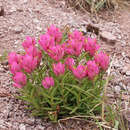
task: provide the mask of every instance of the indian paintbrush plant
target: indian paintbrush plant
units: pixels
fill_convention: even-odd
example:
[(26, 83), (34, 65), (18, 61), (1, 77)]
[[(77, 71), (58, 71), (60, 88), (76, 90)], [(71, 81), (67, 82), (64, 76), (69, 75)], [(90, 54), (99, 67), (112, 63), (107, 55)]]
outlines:
[(105, 53), (99, 50), (100, 47), (96, 40), (97, 39), (87, 38), (79, 31), (77, 30), (67, 33), (62, 31), (53, 25), (48, 28), (46, 33), (41, 35), (37, 44), (35, 39), (28, 36), (22, 44), (25, 51), (23, 54), (18, 54), (12, 51), (8, 56), (8, 60), (10, 68), (10, 72), (12, 73), (12, 78), (14, 83), (14, 87), (19, 88), (21, 95), (19, 98), (25, 101), (28, 109), (31, 110), (33, 116), (49, 118), (50, 120), (55, 122), (59, 119), (69, 116), (76, 116), (97, 115), (101, 113), (102, 98), (104, 79), (103, 81), (103, 76), (107, 69), (109, 65), (109, 56)]

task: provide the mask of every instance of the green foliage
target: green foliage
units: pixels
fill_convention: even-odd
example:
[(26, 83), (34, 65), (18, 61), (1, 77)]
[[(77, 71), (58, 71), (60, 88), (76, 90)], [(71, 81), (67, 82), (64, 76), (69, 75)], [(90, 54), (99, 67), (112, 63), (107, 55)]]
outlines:
[(127, 130), (128, 128), (128, 122), (126, 121), (125, 120), (121, 111), (121, 107), (119, 103), (118, 103), (111, 105), (107, 105), (106, 108), (106, 112), (107, 110), (106, 115), (106, 121), (108, 121), (111, 126), (112, 127), (116, 130), (120, 130), (119, 129), (123, 130)]
[(27, 85), (23, 88), (21, 90), (21, 95), (19, 98), (25, 101), (26, 101), (28, 109), (32, 111), (32, 116), (49, 117), (52, 121), (56, 122), (59, 119), (69, 116), (80, 115), (91, 115), (92, 113), (96, 114), (94, 115), (102, 113), (101, 112), (102, 97), (101, 95), (103, 88), (104, 80), (102, 80), (103, 73), (97, 76), (94, 80), (90, 80), (86, 78), (82, 80), (79, 80), (74, 77), (70, 71), (67, 71), (63, 76), (57, 77), (56, 77), (52, 71), (48, 71), (49, 75), (53, 77), (55, 81), (55, 85), (49, 89), (45, 89), (41, 84), (41, 82), (45, 75), (46, 71), (46, 69), (51, 70), (51, 66), (53, 62), (47, 55), (43, 54), (45, 58), (43, 62), (47, 64), (43, 64), (37, 68), (30, 76), (28, 73), (28, 81)]
[(5, 51), (0, 57), (0, 62), (2, 62), (6, 60), (8, 55), (9, 54)]

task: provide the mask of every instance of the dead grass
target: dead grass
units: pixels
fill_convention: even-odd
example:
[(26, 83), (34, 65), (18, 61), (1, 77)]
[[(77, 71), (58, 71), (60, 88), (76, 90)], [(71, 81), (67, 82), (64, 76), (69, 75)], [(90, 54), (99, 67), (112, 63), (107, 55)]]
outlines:
[(122, 5), (127, 1), (129, 0), (65, 0), (67, 5), (70, 6), (75, 9), (80, 9), (84, 11), (88, 11), (92, 13), (95, 13), (99, 11), (100, 10), (105, 8), (106, 9), (111, 8), (116, 9), (120, 6)]

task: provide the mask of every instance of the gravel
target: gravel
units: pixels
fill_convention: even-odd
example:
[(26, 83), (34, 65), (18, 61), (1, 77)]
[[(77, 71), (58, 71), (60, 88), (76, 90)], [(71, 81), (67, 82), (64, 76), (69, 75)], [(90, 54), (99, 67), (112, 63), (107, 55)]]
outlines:
[[(4, 17), (0, 15), (0, 36), (1, 40), (0, 47), (0, 56), (5, 52), (15, 51), (19, 52), (22, 51), (21, 43), (27, 35), (34, 36), (38, 38), (41, 33), (45, 32), (48, 25), (55, 24), (59, 27), (63, 28), (67, 23), (72, 29), (72, 30), (76, 29), (80, 29), (85, 32), (86, 36), (96, 36), (103, 50), (106, 51), (111, 57), (115, 53), (116, 55), (115, 60), (112, 66), (112, 70), (111, 75), (113, 78), (110, 83), (108, 91), (109, 95), (113, 98), (113, 89), (119, 97), (122, 90), (126, 90), (122, 94), (124, 95), (123, 102), (129, 99), (130, 93), (130, 68), (129, 70), (130, 60), (129, 51), (130, 49), (128, 45), (128, 40), (129, 38), (127, 32), (122, 32), (120, 28), (120, 24), (116, 22), (112, 22), (105, 20), (101, 19), (97, 22), (98, 24), (99, 30), (109, 32), (113, 36), (116, 41), (115, 46), (112, 46), (101, 40), (99, 35), (97, 35), (92, 32), (86, 32), (86, 25), (92, 22), (91, 17), (87, 14), (83, 14), (80, 12), (75, 12), (71, 9), (65, 7), (65, 3), (61, 0), (55, 2), (58, 4), (51, 4), (52, 1), (46, 1), (34, 0), (30, 2), (27, 0), (19, 0), (15, 1), (5, 0), (1, 2), (3, 2), (4, 12)], [(61, 123), (62, 128), (58, 125), (53, 124), (43, 120), (29, 116), (29, 111), (26, 111), (24, 104), (22, 101), (16, 99), (13, 95), (18, 94), (18, 90), (12, 86), (11, 76), (8, 70), (8, 61), (4, 61), (0, 63), (0, 90), (1, 88), (0, 95), (0, 129), (19, 130), (42, 130), (63, 129), (63, 128), (68, 130), (73, 129), (93, 129), (90, 125), (90, 128), (87, 122), (77, 121), (71, 120), (65, 122), (67, 123)]]

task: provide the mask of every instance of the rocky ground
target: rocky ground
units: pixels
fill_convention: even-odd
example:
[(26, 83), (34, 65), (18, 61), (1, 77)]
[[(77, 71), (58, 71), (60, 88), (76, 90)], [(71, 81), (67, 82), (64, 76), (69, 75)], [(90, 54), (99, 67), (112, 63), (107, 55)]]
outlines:
[[(102, 47), (111, 57), (115, 56), (111, 71), (113, 78), (108, 88), (108, 96), (112, 102), (116, 101), (112, 98), (116, 96), (119, 97), (122, 92), (122, 99), (123, 111), (128, 110), (129, 106), (130, 94), (130, 16), (129, 9), (124, 8), (114, 11), (109, 11), (101, 12), (98, 17), (94, 17), (87, 13), (82, 13), (78, 11), (74, 11), (70, 8), (67, 8), (63, 0), (54, 0), (53, 2), (50, 0), (0, 0), (0, 57), (6, 52), (17, 51), (17, 52), (22, 51), (21, 43), (27, 35), (37, 37), (42, 33), (46, 31), (46, 29), (49, 25), (54, 24), (62, 28), (66, 25), (68, 25), (73, 29), (81, 29), (87, 36), (90, 35), (97, 38)], [(62, 127), (58, 125), (53, 125), (47, 121), (43, 121), (29, 117), (28, 112), (24, 108), (23, 102), (16, 99), (13, 95), (17, 93), (17, 91), (12, 85), (7, 63), (6, 61), (1, 61), (0, 64), (0, 130), (41, 130), (64, 129), (71, 130), (77, 129), (90, 130), (88, 129), (95, 130), (99, 128), (91, 128), (93, 127), (91, 123), (87, 123), (83, 121), (75, 121), (70, 120), (62, 123)], [(130, 115), (130, 109), (129, 111), (127, 115)]]

